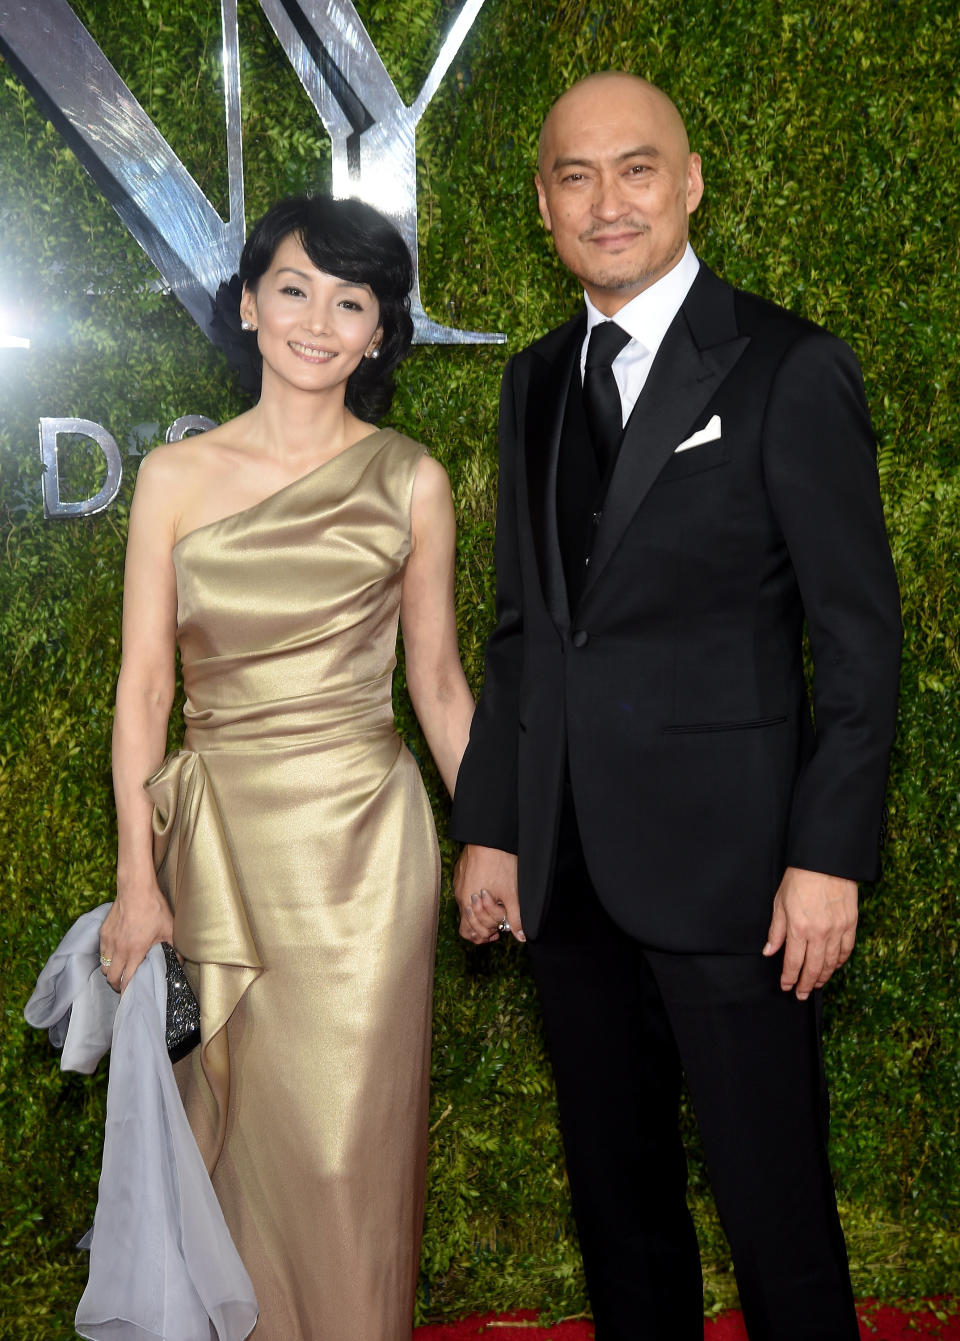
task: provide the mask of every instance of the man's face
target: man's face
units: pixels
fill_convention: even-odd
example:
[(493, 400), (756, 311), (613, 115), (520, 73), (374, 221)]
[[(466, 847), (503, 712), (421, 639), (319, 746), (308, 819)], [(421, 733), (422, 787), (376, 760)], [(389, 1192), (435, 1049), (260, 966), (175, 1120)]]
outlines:
[(700, 201), (703, 190), (699, 155), (690, 154), (680, 116), (662, 93), (629, 76), (610, 76), (587, 80), (562, 97), (547, 117), (541, 142), (540, 170), (536, 179), (541, 217), (554, 239), (559, 258), (576, 275), (597, 307), (608, 317), (667, 272), (681, 257), (687, 240), (689, 215)]

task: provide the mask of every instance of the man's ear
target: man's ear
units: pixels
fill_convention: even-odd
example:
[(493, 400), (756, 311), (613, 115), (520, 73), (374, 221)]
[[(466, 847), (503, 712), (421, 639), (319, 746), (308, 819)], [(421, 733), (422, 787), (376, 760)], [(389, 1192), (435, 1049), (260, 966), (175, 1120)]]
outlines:
[(540, 214), (545, 227), (547, 231), (552, 231), (549, 209), (546, 197), (546, 193), (539, 172), (535, 174), (535, 182), (538, 198), (538, 205)]
[(704, 193), (704, 185), (701, 168), (701, 159), (699, 154), (692, 153), (688, 160), (686, 198), (688, 214), (692, 214), (698, 206)]

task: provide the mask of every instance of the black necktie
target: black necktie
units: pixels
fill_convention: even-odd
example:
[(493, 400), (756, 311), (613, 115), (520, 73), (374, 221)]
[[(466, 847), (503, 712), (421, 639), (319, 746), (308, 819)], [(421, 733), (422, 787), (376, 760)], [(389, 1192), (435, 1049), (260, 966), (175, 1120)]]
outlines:
[(584, 406), (601, 480), (605, 479), (608, 471), (618, 452), (623, 433), (621, 398), (611, 366), (616, 357), (632, 337), (613, 321), (607, 320), (595, 325), (590, 335), (586, 357), (583, 390)]

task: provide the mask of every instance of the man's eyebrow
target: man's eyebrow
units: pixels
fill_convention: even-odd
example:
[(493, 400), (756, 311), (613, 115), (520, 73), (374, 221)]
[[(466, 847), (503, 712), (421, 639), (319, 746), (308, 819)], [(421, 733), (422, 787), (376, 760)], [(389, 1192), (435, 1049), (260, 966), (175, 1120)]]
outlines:
[[(639, 157), (656, 158), (661, 156), (661, 151), (654, 145), (640, 145), (626, 150), (615, 156), (614, 161), (618, 163)], [(555, 172), (562, 169), (573, 167), (590, 167), (594, 165), (594, 160), (575, 156), (568, 156), (555, 158), (551, 170)]]

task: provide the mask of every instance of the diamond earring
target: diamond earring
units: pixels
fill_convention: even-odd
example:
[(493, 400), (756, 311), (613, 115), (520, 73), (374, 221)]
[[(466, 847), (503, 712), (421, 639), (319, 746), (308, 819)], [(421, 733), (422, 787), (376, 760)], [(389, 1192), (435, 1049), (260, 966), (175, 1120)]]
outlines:
[(380, 353), (379, 348), (375, 348), (371, 350), (367, 356), (371, 359), (377, 359)]
[(256, 329), (254, 325), (250, 322), (244, 319), (241, 323), (241, 329), (246, 332), (251, 332)]

